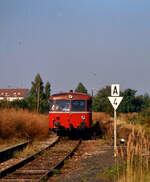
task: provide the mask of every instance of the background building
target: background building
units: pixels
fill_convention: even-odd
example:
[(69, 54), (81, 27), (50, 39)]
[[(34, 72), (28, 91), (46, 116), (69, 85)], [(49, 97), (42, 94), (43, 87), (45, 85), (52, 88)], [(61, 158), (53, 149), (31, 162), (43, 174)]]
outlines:
[(14, 89), (0, 89), (0, 101), (8, 101), (21, 100), (28, 96), (29, 96), (29, 89), (23, 88), (19, 89), (21, 88), (16, 88)]

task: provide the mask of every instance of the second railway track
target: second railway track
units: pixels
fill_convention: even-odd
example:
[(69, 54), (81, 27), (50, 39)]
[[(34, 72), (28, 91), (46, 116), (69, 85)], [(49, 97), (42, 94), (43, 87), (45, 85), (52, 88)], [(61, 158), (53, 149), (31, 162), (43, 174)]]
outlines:
[(26, 142), (12, 146), (2, 150), (0, 150), (0, 162), (2, 162), (6, 161), (11, 158), (12, 158), (15, 151), (17, 151), (21, 150), (29, 144), (29, 141)]
[(35, 182), (46, 181), (53, 173), (55, 168), (56, 169), (61, 167), (59, 166), (62, 166), (65, 160), (70, 157), (77, 148), (81, 142), (82, 141), (63, 140), (61, 140), (51, 148), (42, 153), (42, 155), (37, 156), (34, 160), (26, 164), (22, 167), (18, 169), (10, 174), (1, 179), (0, 178), (0, 182)]

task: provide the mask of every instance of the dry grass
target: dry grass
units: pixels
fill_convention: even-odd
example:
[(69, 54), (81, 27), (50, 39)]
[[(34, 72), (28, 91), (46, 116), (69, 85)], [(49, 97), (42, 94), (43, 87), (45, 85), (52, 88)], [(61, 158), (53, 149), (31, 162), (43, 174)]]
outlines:
[(122, 113), (120, 114), (120, 118), (125, 121), (129, 120), (129, 118), (137, 117), (138, 115), (138, 113), (134, 113), (136, 112), (132, 113)]
[(100, 134), (102, 137), (111, 141), (113, 136), (113, 120), (110, 116), (110, 115), (103, 112), (93, 112), (92, 115), (93, 125), (95, 129), (98, 128), (100, 128)]
[[(150, 146), (148, 132), (150, 130), (149, 127), (145, 127), (138, 124), (136, 124), (141, 122), (139, 122), (135, 123), (135, 117), (138, 118), (138, 114), (136, 113), (131, 113), (127, 114), (120, 114), (117, 118), (117, 139), (124, 138), (126, 142), (125, 145), (127, 145), (127, 151), (125, 152), (124, 148), (118, 148), (117, 153), (118, 151), (118, 159), (116, 165), (115, 172), (117, 167), (118, 174), (117, 172), (118, 179), (118, 182), (149, 182), (150, 180)], [(109, 140), (113, 137), (113, 118), (110, 117), (104, 113), (93, 113), (93, 121), (95, 122), (99, 122), (104, 135), (106, 135)], [(118, 143), (119, 145), (119, 141), (118, 139)]]
[(14, 153), (14, 157), (19, 159), (20, 158), (26, 158), (40, 151), (43, 147), (39, 146), (41, 145), (34, 144), (30, 144), (28, 145), (21, 151), (17, 151)]
[(142, 127), (135, 131), (134, 128), (129, 136), (127, 144), (127, 155), (125, 159), (125, 153), (121, 150), (120, 155), (121, 153), (122, 164), (125, 160), (126, 166), (125, 164), (122, 173), (123, 171), (123, 173), (120, 178), (119, 174), (118, 177), (119, 178), (118, 182), (149, 182), (150, 180), (150, 172), (149, 174), (150, 166), (150, 147), (149, 140), (145, 135), (145, 133)]
[[(132, 122), (128, 122), (128, 118), (134, 118), (132, 117), (137, 116), (137, 113), (131, 113), (127, 114), (121, 114), (117, 115), (117, 142), (119, 145), (121, 137), (122, 138), (124, 138), (127, 143), (128, 137), (133, 128), (137, 131), (138, 131), (141, 126), (142, 125), (133, 125)], [(109, 139), (107, 140), (112, 140), (113, 143), (114, 132), (113, 134), (114, 126), (114, 118), (107, 114), (102, 112), (93, 112), (92, 115), (92, 119), (94, 124), (97, 123), (99, 123), (101, 129), (102, 135), (103, 137)]]
[(97, 122), (105, 122), (111, 120), (111, 119), (110, 115), (103, 112), (92, 112), (92, 119), (94, 123)]
[(33, 145), (27, 145), (27, 147), (25, 147), (23, 151), (17, 151), (14, 153), (14, 157), (17, 158), (26, 158), (34, 154), (36, 151), (32, 146)]
[(35, 113), (32, 113), (28, 111), (24, 110), (6, 109), (1, 109), (0, 112), (0, 139), (4, 140), (6, 139), (19, 138), (32, 139), (39, 138), (37, 139), (43, 138), (48, 136), (48, 115), (43, 115)]

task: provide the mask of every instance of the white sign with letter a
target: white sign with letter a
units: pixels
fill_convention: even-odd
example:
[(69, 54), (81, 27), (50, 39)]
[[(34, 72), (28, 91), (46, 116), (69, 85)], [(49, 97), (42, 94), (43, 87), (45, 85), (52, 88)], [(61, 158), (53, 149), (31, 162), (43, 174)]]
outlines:
[(108, 98), (112, 105), (115, 110), (117, 110), (117, 109), (123, 98), (124, 97), (108, 97)]
[(111, 96), (116, 97), (116, 96), (120, 96), (120, 85), (118, 84), (112, 84), (111, 87)]
[(117, 116), (116, 111), (123, 98), (124, 97), (120, 97), (120, 85), (118, 84), (112, 84), (111, 87), (111, 97), (108, 97), (108, 98), (114, 109), (114, 154), (115, 158), (117, 155), (116, 151), (117, 145), (117, 134), (116, 130), (117, 124)]

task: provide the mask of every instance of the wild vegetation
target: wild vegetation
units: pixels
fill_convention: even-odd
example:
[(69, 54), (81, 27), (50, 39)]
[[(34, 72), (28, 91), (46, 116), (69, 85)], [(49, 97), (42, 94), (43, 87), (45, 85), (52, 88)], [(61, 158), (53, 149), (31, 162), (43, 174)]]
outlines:
[(117, 166), (122, 166), (122, 168), (118, 169), (118, 182), (146, 182), (150, 181), (150, 172), (149, 174), (150, 168), (150, 158), (149, 160), (150, 152), (150, 145), (148, 137), (145, 134), (144, 130), (140, 127), (137, 132), (134, 128), (132, 131), (130, 135), (129, 136), (127, 144), (127, 150), (125, 153), (122, 149), (119, 153), (118, 151), (118, 158), (120, 154), (120, 158), (118, 161)]
[[(32, 86), (31, 87), (29, 96), (23, 100), (18, 100), (11, 102), (6, 102), (4, 103), (0, 102), (0, 108), (15, 108), (13, 107), (18, 108), (27, 109), (31, 111), (37, 111), (41, 113), (48, 113), (49, 109), (49, 98), (51, 94), (51, 86), (50, 82), (47, 82), (44, 86), (44, 84), (40, 75), (41, 74), (37, 74), (35, 77), (34, 81), (31, 82)], [(123, 96), (123, 100), (120, 105), (118, 111), (118, 113), (131, 113), (136, 112), (138, 113), (150, 107), (150, 97), (148, 94), (140, 95), (136, 95), (137, 91), (129, 88), (121, 92), (120, 95)], [(113, 114), (113, 109), (108, 99), (108, 95), (109, 97), (111, 93), (111, 88), (110, 86), (106, 86), (106, 87), (99, 90), (94, 96), (92, 92), (88, 94), (91, 95), (92, 93), (93, 98), (93, 112), (104, 112), (109, 114)], [(88, 91), (84, 85), (82, 84), (84, 83), (79, 82), (77, 86), (74, 90), (76, 92), (84, 93), (88, 93)]]
[(48, 115), (39, 114), (34, 112), (30, 112), (26, 110), (19, 109), (17, 110), (12, 108), (10, 109), (5, 108), (0, 110), (0, 139), (3, 140), (15, 138), (34, 139), (41, 139), (48, 136)]
[(76, 89), (75, 88), (75, 92), (78, 92), (87, 94), (88, 92), (84, 85), (80, 82), (79, 83)]
[[(150, 146), (149, 139), (150, 141), (149, 114), (150, 110), (148, 108), (140, 113), (136, 113), (120, 114), (118, 118), (117, 134), (117, 138), (119, 139), (124, 137), (126, 142), (125, 145), (128, 148), (122, 148), (118, 147), (117, 153), (116, 164), (113, 168), (106, 169), (106, 170), (103, 175), (107, 178), (111, 180), (114, 180), (118, 182), (149, 182), (150, 180)], [(99, 121), (103, 133), (103, 137), (107, 139), (109, 139), (109, 141), (113, 139), (113, 118), (111, 118), (108, 114), (102, 113), (93, 113), (93, 118), (94, 122)], [(120, 145), (120, 143), (117, 144)]]
[[(149, 107), (150, 105), (150, 98), (148, 94), (140, 95), (141, 96), (136, 96), (136, 90), (133, 90), (128, 88), (124, 91), (122, 91), (120, 95), (123, 96), (123, 99), (120, 105), (119, 104), (118, 112), (121, 113), (127, 113), (140, 112)], [(108, 95), (109, 97), (111, 93), (111, 89), (110, 86), (106, 86), (106, 87), (98, 91), (98, 92), (93, 98), (93, 111), (96, 112), (105, 112), (111, 114), (113, 113), (113, 109), (111, 104), (110, 103), (108, 99)]]
[(29, 96), (27, 97), (23, 100), (16, 100), (12, 102), (0, 102), (0, 108), (15, 108), (28, 109), (30, 111), (36, 111), (40, 113), (48, 113), (49, 109), (49, 99), (51, 90), (51, 86), (49, 82), (46, 83), (45, 86), (39, 73), (35, 77), (34, 81), (30, 82), (32, 83), (32, 87), (31, 87)]
[[(149, 142), (150, 136), (150, 96), (146, 94), (138, 96), (136, 94), (137, 91), (129, 88), (121, 92), (121, 96), (124, 97), (118, 109), (118, 121), (117, 134), (118, 138), (122, 137), (126, 139), (127, 143), (127, 151), (126, 155), (123, 150), (118, 151), (119, 159), (115, 169), (110, 169), (108, 174), (113, 174), (113, 177), (118, 178), (118, 182), (146, 182), (150, 180), (150, 176), (149, 172), (150, 168), (150, 158), (149, 160), (150, 152), (149, 154), (150, 146)], [(50, 90), (51, 85), (48, 81), (44, 86), (41, 76), (37, 74), (33, 82), (30, 90), (30, 94), (27, 98), (23, 100), (10, 102), (0, 103), (0, 143), (6, 140), (19, 139), (40, 139), (48, 136), (48, 115), (40, 114), (38, 113), (48, 113), (49, 109), (49, 99), (51, 88)], [(106, 86), (106, 87), (98, 91), (96, 95), (93, 96), (93, 121), (96, 126), (100, 124), (101, 131), (105, 139), (113, 140), (113, 118), (112, 120), (113, 109), (107, 97), (110, 96), (110, 86)], [(87, 90), (83, 84), (80, 81), (75, 91), (78, 92), (87, 93)]]

